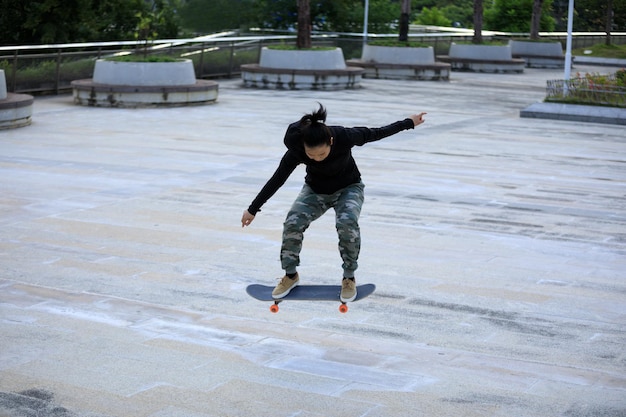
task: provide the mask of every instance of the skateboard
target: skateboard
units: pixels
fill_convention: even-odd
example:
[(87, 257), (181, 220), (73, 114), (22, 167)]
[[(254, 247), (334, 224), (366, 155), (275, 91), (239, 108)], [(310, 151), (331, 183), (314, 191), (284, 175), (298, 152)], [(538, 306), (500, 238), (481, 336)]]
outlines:
[[(293, 288), (288, 295), (280, 299), (276, 299), (272, 297), (272, 292), (274, 287), (256, 284), (248, 285), (245, 291), (252, 297), (261, 301), (272, 301), (275, 303), (270, 306), (270, 311), (276, 314), (279, 310), (279, 303), (285, 300), (310, 300), (337, 301), (342, 302), (338, 309), (342, 313), (346, 313), (348, 309), (347, 303), (340, 300), (341, 285), (299, 285)], [(373, 284), (357, 285), (357, 297), (352, 301), (357, 301), (371, 295), (377, 287)]]

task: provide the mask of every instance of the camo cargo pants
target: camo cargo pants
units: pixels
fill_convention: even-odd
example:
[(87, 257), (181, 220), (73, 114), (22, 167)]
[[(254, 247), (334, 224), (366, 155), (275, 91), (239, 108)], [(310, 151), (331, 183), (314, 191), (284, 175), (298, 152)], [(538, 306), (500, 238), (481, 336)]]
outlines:
[(334, 208), (336, 225), (339, 241), (338, 245), (343, 264), (344, 277), (353, 277), (358, 265), (358, 259), (361, 243), (358, 221), (364, 199), (364, 183), (356, 183), (329, 195), (315, 193), (309, 186), (305, 184), (286, 217), (283, 230), (281, 253), (280, 255), (282, 267), (287, 273), (295, 273), (297, 267), (300, 263), (300, 253), (302, 248), (303, 234), (313, 221), (319, 218), (330, 208)]

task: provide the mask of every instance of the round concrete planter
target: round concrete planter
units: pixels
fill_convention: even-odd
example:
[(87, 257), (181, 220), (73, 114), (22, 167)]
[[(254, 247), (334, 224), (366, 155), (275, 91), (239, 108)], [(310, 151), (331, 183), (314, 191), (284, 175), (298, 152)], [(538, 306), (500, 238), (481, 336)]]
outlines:
[(22, 127), (31, 124), (33, 97), (25, 94), (15, 94), (7, 92), (6, 81), (4, 70), (0, 70), (0, 129), (6, 129)]
[(7, 94), (6, 81), (5, 74), (4, 70), (0, 70), (0, 100), (3, 100), (7, 98)]
[(96, 61), (94, 70), (93, 81), (100, 84), (138, 86), (171, 86), (190, 85), (195, 84), (196, 80), (193, 64), (191, 60), (183, 60), (172, 62), (128, 62), (100, 59)]
[(298, 90), (304, 89), (317, 90), (333, 90), (355, 88), (360, 86), (361, 77), (364, 71), (362, 68), (346, 66), (341, 48), (318, 50), (295, 50), (273, 49), (265, 47), (261, 49), (260, 64), (246, 64), (241, 66), (241, 75), (245, 87)]
[(398, 47), (367, 45), (364, 45), (361, 59), (366, 62), (370, 61), (372, 62), (393, 64), (406, 65), (426, 65), (435, 63), (435, 57), (433, 47)]
[(274, 49), (263, 47), (261, 53), (259, 66), (267, 68), (282, 69), (309, 70), (338, 70), (345, 69), (346, 67), (342, 49), (338, 48), (326, 50), (290, 50)]
[(196, 79), (192, 60), (181, 60), (173, 62), (125, 62), (100, 59), (96, 61), (93, 79), (72, 81), (74, 100), (76, 104), (104, 107), (131, 107), (174, 106), (204, 104), (217, 101), (218, 84), (213, 81)]

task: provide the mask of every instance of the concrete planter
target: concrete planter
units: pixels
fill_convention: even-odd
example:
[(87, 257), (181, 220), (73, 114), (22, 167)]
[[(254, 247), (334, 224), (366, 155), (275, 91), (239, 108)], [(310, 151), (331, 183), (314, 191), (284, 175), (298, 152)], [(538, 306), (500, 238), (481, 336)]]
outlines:
[(435, 57), (433, 47), (395, 47), (370, 45), (366, 44), (363, 48), (362, 56), (361, 60), (368, 62), (386, 63), (410, 65), (426, 65), (435, 63)]
[(338, 70), (345, 69), (346, 66), (342, 50), (339, 48), (328, 50), (288, 50), (274, 49), (263, 47), (261, 53), (259, 65), (266, 68), (304, 70)]
[(3, 100), (7, 98), (8, 94), (7, 95), (6, 81), (5, 74), (4, 70), (0, 70), (0, 100)]
[(565, 59), (561, 43), (557, 41), (553, 42), (521, 41), (517, 40), (509, 40), (513, 58), (521, 58), (525, 60), (527, 67), (540, 68), (564, 68)]
[(74, 100), (76, 104), (105, 107), (132, 107), (173, 106), (204, 104), (217, 101), (218, 85), (215, 81), (201, 80), (196, 80), (192, 60), (181, 60), (174, 62), (128, 62), (105, 60), (96, 60), (93, 79), (72, 81)]
[(6, 85), (6, 79), (4, 70), (0, 70), (0, 129), (8, 129), (26, 126), (31, 124), (32, 118), (32, 113), (33, 97), (29, 95), (8, 93)]
[(467, 59), (488, 61), (486, 60), (495, 61), (507, 61), (512, 59), (511, 47), (508, 45), (483, 45), (461, 44), (452, 43), (449, 50), (449, 54), (450, 58), (459, 59)]
[(101, 84), (137, 86), (169, 86), (190, 85), (195, 84), (196, 81), (194, 68), (191, 60), (182, 60), (174, 62), (126, 62), (101, 59), (96, 61), (94, 71), (93, 82)]
[(369, 78), (385, 79), (424, 80), (449, 80), (450, 68), (450, 64), (440, 63), (436, 62), (433, 47), (395, 47), (370, 45), (366, 44), (363, 48), (362, 57), (360, 60), (349, 60), (347, 64), (358, 66), (365, 69), (364, 77)]
[(338, 48), (327, 50), (290, 50), (274, 49), (263, 47), (261, 53), (259, 64), (247, 64), (241, 66), (242, 79), (245, 87), (300, 90), (298, 89), (329, 90), (345, 89), (359, 87), (363, 69), (346, 66), (342, 50)]
[(502, 73), (511, 72), (522, 73), (526, 62), (522, 59), (513, 58), (510, 45), (486, 45), (460, 44), (452, 43), (449, 50), (449, 55), (437, 57), (443, 61), (448, 62), (452, 65), (452, 69), (479, 72)]

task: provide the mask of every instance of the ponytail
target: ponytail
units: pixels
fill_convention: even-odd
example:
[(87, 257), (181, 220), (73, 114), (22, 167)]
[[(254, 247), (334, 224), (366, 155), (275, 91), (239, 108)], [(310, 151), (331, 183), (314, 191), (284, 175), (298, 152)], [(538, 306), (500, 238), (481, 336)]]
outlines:
[(300, 128), (303, 142), (306, 147), (313, 148), (324, 145), (331, 145), (331, 133), (329, 128), (325, 124), (327, 113), (325, 108), (319, 103), (319, 107), (316, 111), (304, 115), (300, 120)]

